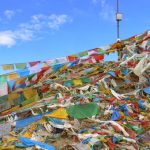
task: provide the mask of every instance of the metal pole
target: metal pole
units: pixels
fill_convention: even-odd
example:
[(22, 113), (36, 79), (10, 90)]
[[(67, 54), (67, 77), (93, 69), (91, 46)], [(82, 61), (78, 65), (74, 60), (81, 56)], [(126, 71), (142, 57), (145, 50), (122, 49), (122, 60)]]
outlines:
[[(120, 37), (120, 28), (119, 30), (120, 26), (120, 22), (117, 18), (117, 39), (121, 38)], [(117, 0), (117, 15), (119, 12), (119, 0)]]
[(120, 39), (120, 29), (119, 31), (120, 26), (120, 22), (121, 21), (117, 20), (117, 39)]
[(119, 1), (117, 0), (117, 14), (119, 11)]

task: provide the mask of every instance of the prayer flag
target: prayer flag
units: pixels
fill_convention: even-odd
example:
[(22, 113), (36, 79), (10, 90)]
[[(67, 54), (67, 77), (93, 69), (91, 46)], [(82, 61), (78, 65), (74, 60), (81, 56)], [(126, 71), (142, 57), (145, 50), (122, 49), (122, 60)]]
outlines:
[(4, 64), (6, 65), (2, 65), (3, 70), (14, 70), (14, 65), (12, 64)]
[(25, 63), (17, 63), (16, 65), (15, 63), (16, 69), (26, 69), (27, 68), (27, 64)]

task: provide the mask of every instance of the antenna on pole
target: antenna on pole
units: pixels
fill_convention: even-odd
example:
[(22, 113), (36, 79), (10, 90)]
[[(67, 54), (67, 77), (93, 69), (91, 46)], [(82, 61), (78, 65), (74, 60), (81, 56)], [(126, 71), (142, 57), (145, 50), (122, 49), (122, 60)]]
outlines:
[(117, 0), (117, 10), (116, 14), (117, 28), (117, 41), (120, 40), (120, 22), (122, 19), (122, 15), (123, 14), (119, 13), (119, 0)]

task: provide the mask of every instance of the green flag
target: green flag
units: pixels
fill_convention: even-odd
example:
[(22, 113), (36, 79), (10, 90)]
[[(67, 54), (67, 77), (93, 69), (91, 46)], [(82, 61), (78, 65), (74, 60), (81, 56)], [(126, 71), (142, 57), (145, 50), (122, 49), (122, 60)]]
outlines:
[(82, 77), (81, 80), (83, 83), (88, 83), (92, 80), (90, 78), (86, 77)]
[(0, 84), (7, 82), (7, 79), (5, 75), (1, 75), (0, 78)]
[(105, 54), (107, 52), (105, 51), (100, 48), (100, 49), (97, 50), (97, 52), (99, 52), (101, 54)]
[(91, 117), (96, 115), (99, 114), (99, 106), (95, 103), (88, 103), (86, 104), (74, 105), (69, 107), (68, 109), (67, 107), (67, 112), (69, 115), (70, 116), (77, 119), (91, 118)]
[(27, 64), (25, 63), (17, 63), (16, 65), (15, 63), (16, 69), (26, 69), (27, 68)]
[(80, 58), (81, 57), (86, 56), (88, 56), (88, 51), (86, 51), (79, 53)]

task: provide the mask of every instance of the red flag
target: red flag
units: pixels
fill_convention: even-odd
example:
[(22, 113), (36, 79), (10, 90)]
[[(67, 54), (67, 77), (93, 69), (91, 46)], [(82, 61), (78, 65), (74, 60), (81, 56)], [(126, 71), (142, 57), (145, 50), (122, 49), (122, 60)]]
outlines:
[(67, 56), (67, 57), (69, 61), (70, 62), (71, 62), (78, 59), (77, 55), (69, 55), (71, 56)]
[(94, 57), (96, 61), (103, 60), (104, 58), (104, 54), (97, 54), (95, 55), (94, 56)]
[(40, 61), (37, 61), (33, 62), (29, 62), (30, 67), (32, 67), (40, 63)]
[(108, 139), (107, 143), (111, 150), (114, 150), (116, 146), (114, 143), (112, 143), (111, 139)]

